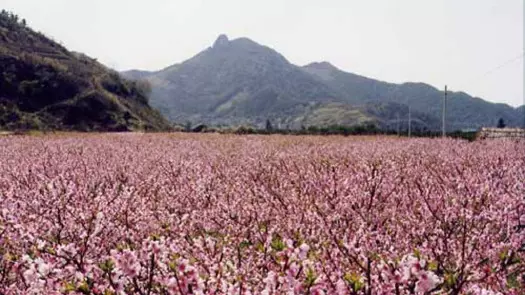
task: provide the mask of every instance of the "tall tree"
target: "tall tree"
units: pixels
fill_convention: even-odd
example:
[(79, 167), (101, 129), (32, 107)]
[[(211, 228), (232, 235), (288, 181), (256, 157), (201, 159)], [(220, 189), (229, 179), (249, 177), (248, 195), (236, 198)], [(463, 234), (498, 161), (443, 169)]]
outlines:
[(500, 118), (498, 121), (497, 128), (505, 128), (506, 126), (506, 125), (503, 118)]

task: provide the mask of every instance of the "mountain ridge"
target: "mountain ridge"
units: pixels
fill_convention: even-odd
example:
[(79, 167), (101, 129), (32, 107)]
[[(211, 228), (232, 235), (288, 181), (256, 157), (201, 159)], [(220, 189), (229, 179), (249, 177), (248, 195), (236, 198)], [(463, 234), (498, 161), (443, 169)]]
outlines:
[[(225, 35), (220, 35), (211, 46), (185, 61), (148, 74), (143, 77), (153, 85), (151, 103), (171, 121), (181, 123), (186, 121), (216, 125), (235, 125), (244, 124), (261, 126), (269, 119), (280, 125), (292, 128), (300, 128), (306, 125), (355, 124), (359, 122), (372, 122), (384, 128), (391, 128), (395, 125), (404, 124), (408, 115), (408, 103), (411, 107), (416, 129), (440, 130), (442, 99), (444, 93), (431, 85), (421, 82), (390, 83), (344, 71), (327, 61), (313, 62), (303, 66), (294, 65), (275, 50), (244, 37), (231, 40)], [(499, 118), (503, 118), (509, 126), (519, 126), (522, 122), (519, 110), (506, 104), (492, 103), (462, 92), (449, 92), (447, 124), (450, 129), (464, 129), (485, 126), (495, 126)], [(121, 75), (133, 78), (133, 72), (125, 72)], [(340, 105), (338, 112), (334, 105)], [(313, 113), (318, 120), (312, 120)]]
[[(223, 39), (219, 42), (213, 42), (222, 45), (209, 47), (187, 60), (179, 64), (174, 71), (175, 76), (166, 75), (166, 70), (159, 71), (148, 77), (153, 86), (152, 105), (160, 110), (170, 119), (179, 122), (189, 120), (193, 121), (220, 124), (262, 123), (277, 110), (266, 101), (278, 101), (280, 89), (287, 88), (286, 99), (275, 108), (285, 107), (294, 114), (294, 108), (303, 108), (298, 90), (286, 87), (290, 76), (294, 78), (293, 83), (308, 88), (310, 84), (316, 84), (313, 78), (297, 67), (289, 63), (284, 57), (274, 50), (268, 47), (262, 46), (247, 38), (239, 38), (232, 40)], [(307, 101), (316, 97), (328, 97), (332, 94), (324, 84), (320, 89), (310, 89)], [(243, 99), (248, 93), (255, 98), (248, 103)], [(221, 89), (225, 84), (227, 89)], [(171, 98), (177, 99), (175, 103)]]

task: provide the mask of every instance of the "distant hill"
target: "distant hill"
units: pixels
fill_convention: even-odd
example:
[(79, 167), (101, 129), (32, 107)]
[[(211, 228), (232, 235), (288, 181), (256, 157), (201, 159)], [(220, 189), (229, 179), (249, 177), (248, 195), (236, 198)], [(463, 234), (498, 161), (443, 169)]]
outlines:
[[(153, 88), (150, 104), (159, 110), (171, 121), (181, 123), (188, 121), (195, 123), (235, 125), (246, 124), (263, 126), (268, 118), (276, 126), (298, 128), (302, 126), (339, 124), (354, 125), (372, 122), (384, 128), (406, 128), (408, 119), (408, 103), (411, 107), (412, 124), (415, 128), (439, 130), (441, 125), (441, 109), (443, 93), (431, 86), (421, 83), (392, 84), (345, 72), (326, 62), (314, 63), (301, 67), (292, 64), (276, 51), (246, 38), (231, 40), (222, 34), (212, 46), (186, 61), (156, 72), (130, 71), (121, 74), (132, 79), (144, 79), (150, 82)], [(521, 113), (508, 105), (491, 103), (461, 92), (454, 92), (449, 94), (447, 121), (449, 130), (485, 126), (495, 126), (499, 118), (503, 118), (511, 126), (520, 125)]]
[[(360, 104), (370, 102), (391, 102), (403, 104), (406, 114), (409, 104), (413, 111), (428, 114), (428, 124), (432, 129), (439, 128), (440, 124), (444, 92), (424, 83), (413, 83), (395, 84), (383, 82), (342, 71), (327, 63), (313, 63), (302, 68), (307, 72), (317, 77), (319, 81), (328, 85), (350, 104)], [(499, 118), (503, 118), (511, 125), (516, 126), (520, 124), (521, 115), (518, 110), (505, 104), (496, 104), (474, 97), (462, 92), (449, 92), (447, 103), (447, 123), (449, 128), (458, 129), (485, 126), (495, 126)], [(434, 126), (436, 121), (439, 126)]]
[(125, 80), (116, 72), (107, 68), (93, 59), (81, 53), (72, 52), (40, 33), (34, 31), (15, 15), (2, 11), (0, 15), (0, 77), (0, 129), (35, 129), (58, 130), (109, 131), (144, 130), (164, 130), (170, 128), (170, 123), (148, 105), (148, 94), (151, 89), (148, 83)]

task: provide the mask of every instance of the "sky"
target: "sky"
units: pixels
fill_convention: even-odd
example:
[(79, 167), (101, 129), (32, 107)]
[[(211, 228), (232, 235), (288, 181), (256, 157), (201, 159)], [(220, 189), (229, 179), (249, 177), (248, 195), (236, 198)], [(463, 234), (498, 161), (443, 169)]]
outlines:
[(246, 37), (277, 50), (294, 64), (303, 65), (316, 61), (327, 61), (343, 70), (385, 81), (397, 83), (409, 82), (425, 82), (442, 90), (446, 84), (452, 91), (463, 91), (490, 101), (505, 103), (515, 106), (524, 104), (524, 41), (523, 0), (248, 0), (89, 0), (0, 0), (0, 7), (11, 11), (26, 19), (29, 25), (60, 42), (71, 50), (85, 53), (118, 70), (138, 69), (157, 70), (185, 60), (212, 45), (219, 34), (225, 33), (231, 38)]

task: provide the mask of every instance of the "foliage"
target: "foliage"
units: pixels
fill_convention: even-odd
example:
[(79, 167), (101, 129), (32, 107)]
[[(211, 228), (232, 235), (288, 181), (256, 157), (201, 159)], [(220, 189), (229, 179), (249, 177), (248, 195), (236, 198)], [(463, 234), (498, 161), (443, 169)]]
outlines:
[[(224, 134), (236, 134), (240, 135), (259, 134), (267, 135), (272, 134), (295, 135), (320, 135), (324, 136), (329, 135), (341, 135), (345, 136), (356, 135), (391, 135), (408, 136), (408, 131), (406, 130), (400, 133), (396, 130), (386, 129), (382, 129), (373, 124), (370, 123), (362, 125), (352, 126), (334, 125), (326, 127), (310, 126), (302, 128), (298, 130), (272, 128), (271, 130), (266, 129), (259, 129), (248, 126), (242, 126), (235, 128), (221, 126), (214, 127), (206, 126), (205, 130), (193, 128), (183, 128), (181, 127), (179, 131), (190, 132), (206, 132), (210, 133), (217, 132)], [(447, 137), (462, 139), (469, 141), (473, 141), (477, 139), (477, 131), (455, 131), (447, 133)], [(411, 137), (416, 137), (437, 138), (442, 136), (441, 132), (417, 128), (411, 131)]]
[(498, 121), (497, 128), (505, 128), (506, 126), (505, 122), (503, 118), (500, 118)]
[(192, 132), (200, 133), (201, 132), (205, 132), (207, 130), (207, 126), (203, 124), (199, 125), (192, 129)]
[(11, 12), (5, 11), (7, 10), (2, 9), (0, 12), (0, 27), (2, 26), (10, 28), (21, 26), (24, 27), (26, 26), (26, 20), (24, 19), (20, 19), (19, 16)]
[(152, 88), (147, 81), (129, 81), (123, 78), (115, 71), (109, 69), (83, 54), (70, 52), (58, 43), (24, 25), (16, 15), (3, 11), (0, 14), (0, 79), (0, 129), (19, 130), (32, 129), (51, 130), (106, 131), (148, 130), (168, 130), (171, 126), (160, 114), (149, 107), (148, 98)]
[(519, 228), (525, 221), (525, 160), (522, 142), (506, 140), (468, 143), (456, 140), (402, 139), (377, 138), (359, 141), (341, 137), (243, 137), (223, 135), (156, 135), (107, 134), (103, 135), (34, 137), (26, 136), (0, 138), (0, 267), (0, 294), (387, 294), (519, 294), (524, 289), (525, 253), (519, 251), (525, 235)]

